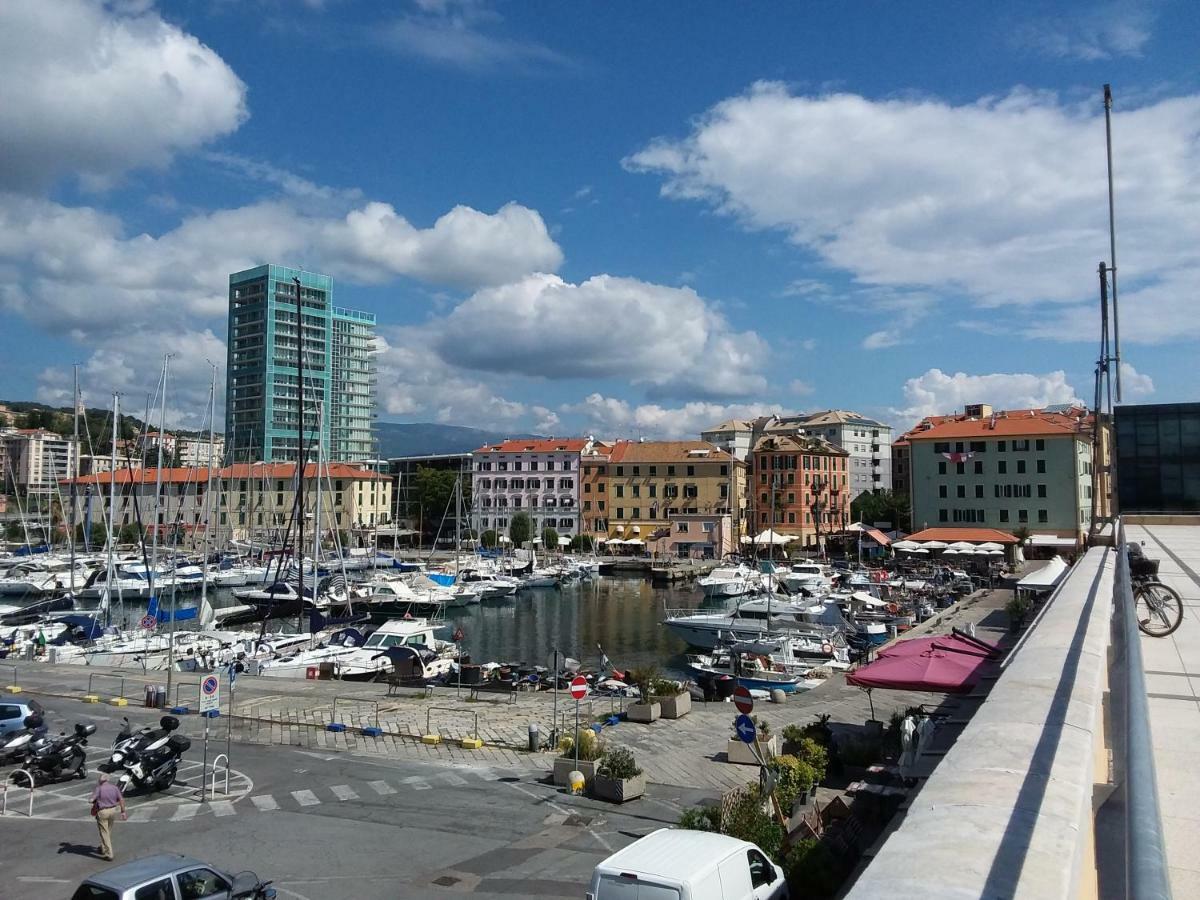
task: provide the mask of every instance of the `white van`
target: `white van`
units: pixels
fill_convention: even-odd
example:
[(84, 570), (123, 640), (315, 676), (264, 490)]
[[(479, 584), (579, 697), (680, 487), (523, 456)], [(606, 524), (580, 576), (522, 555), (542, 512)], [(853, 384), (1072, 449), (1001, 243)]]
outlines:
[(680, 829), (661, 829), (617, 852), (598, 865), (593, 874), (586, 900), (787, 900), (788, 890), (782, 873), (756, 845), (720, 834)]

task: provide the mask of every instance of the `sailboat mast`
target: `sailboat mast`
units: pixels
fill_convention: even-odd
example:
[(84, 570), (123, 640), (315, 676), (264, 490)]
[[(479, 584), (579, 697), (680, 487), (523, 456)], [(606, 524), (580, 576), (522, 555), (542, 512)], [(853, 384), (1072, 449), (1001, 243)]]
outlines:
[(304, 444), (304, 371), (301, 284), (299, 277), (292, 277), (296, 293), (295, 299), (297, 322), (298, 415), (297, 420), (298, 437), (296, 490), (297, 494), (297, 534), (294, 546), (298, 567), (298, 579), (299, 609), (297, 621), (297, 632), (302, 631), (304, 586), (303, 559), (303, 527), (305, 511), (304, 496), (304, 465), (305, 461)]
[(1117, 265), (1115, 239), (1115, 215), (1111, 120), (1112, 100), (1111, 85), (1105, 84), (1103, 88), (1105, 113), (1109, 217), (1110, 233), (1110, 267), (1112, 306), (1113, 340), (1113, 354), (1116, 372), (1115, 386), (1116, 390), (1116, 399), (1119, 404), (1122, 400), (1122, 386), (1119, 317), (1117, 291)]
[(209, 419), (210, 418), (208, 458), (206, 476), (204, 521), (205, 525), (203, 544), (200, 611), (201, 619), (201, 629), (206, 624), (203, 620), (207, 602), (209, 539), (212, 522), (212, 473), (215, 461), (214, 437), (215, 411), (215, 394), (217, 371), (215, 364), (212, 368), (212, 380), (210, 390)]
[(75, 595), (76, 533), (76, 495), (77, 487), (76, 482), (79, 476), (79, 368), (76, 363), (74, 367), (73, 422), (73, 459), (70, 469), (71, 478), (69, 495), (70, 511), (68, 523), (69, 533), (70, 561), (70, 593), (73, 600)]
[[(111, 455), (110, 464), (110, 493), (108, 513), (105, 601), (105, 625), (109, 625), (111, 621), (112, 586), (115, 574), (113, 560), (115, 540), (114, 524), (115, 514), (117, 457), (117, 442), (119, 430), (119, 394), (113, 393), (113, 414)], [(131, 474), (130, 483), (130, 493), (133, 493)]]
[[(160, 526), (158, 519), (166, 520), (161, 511), (162, 498), (161, 491), (163, 460), (163, 451), (166, 438), (165, 425), (165, 413), (170, 353), (164, 357), (160, 410), (156, 480), (156, 500), (153, 547), (152, 553), (150, 579), (151, 588), (150, 593), (152, 598), (156, 597), (155, 585), (157, 578), (157, 555)], [(174, 660), (173, 655), (175, 620), (175, 590), (171, 591), (172, 600), (168, 631), (167, 697), (171, 697), (172, 693)]]
[[(323, 458), (322, 442), (318, 439), (317, 447), (316, 484), (314, 530), (314, 556), (313, 591), (315, 604), (321, 552), (321, 505), (322, 501), (321, 480), (321, 473)], [(318, 399), (317, 404), (318, 415), (317, 422), (317, 434), (321, 434), (323, 426), (323, 402)]]

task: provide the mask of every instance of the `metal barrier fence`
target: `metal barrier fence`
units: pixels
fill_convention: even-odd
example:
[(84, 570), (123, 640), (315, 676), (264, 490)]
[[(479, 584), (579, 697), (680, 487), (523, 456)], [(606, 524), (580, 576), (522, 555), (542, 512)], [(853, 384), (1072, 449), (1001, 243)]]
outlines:
[[(432, 706), (427, 708), (426, 713), (426, 727), (425, 734), (430, 735), (434, 734), (431, 728), (431, 715), (433, 711), (438, 711), (454, 713), (460, 716), (467, 714), (471, 715), (473, 719), (472, 731), (469, 736), (477, 740), (479, 739), (478, 719), (478, 712), (474, 711), (467, 711), (454, 708)], [(440, 734), (440, 730), (436, 733)]]
[(1126, 714), (1124, 723), (1126, 812), (1125, 825), (1125, 896), (1139, 900), (1168, 900), (1172, 897), (1157, 789), (1157, 783), (1150, 729), (1150, 714), (1141, 648), (1123, 523), (1119, 523), (1117, 530), (1117, 561), (1114, 585), (1126, 655)]
[(86, 698), (99, 698), (93, 688), (94, 680), (100, 678), (119, 681), (119, 689), (115, 699), (125, 699), (125, 678), (122, 676), (99, 673), (91, 673), (88, 678), (88, 684)]
[[(366, 718), (373, 721), (375, 729), (379, 730), (379, 706), (378, 701), (334, 696), (331, 714), (331, 722), (343, 724), (337, 714), (338, 705), (341, 701), (344, 711), (347, 706), (355, 707), (353, 716), (360, 720), (365, 717), (357, 711), (359, 707), (367, 707), (370, 711)], [(360, 723), (354, 723), (354, 727), (359, 727)]]

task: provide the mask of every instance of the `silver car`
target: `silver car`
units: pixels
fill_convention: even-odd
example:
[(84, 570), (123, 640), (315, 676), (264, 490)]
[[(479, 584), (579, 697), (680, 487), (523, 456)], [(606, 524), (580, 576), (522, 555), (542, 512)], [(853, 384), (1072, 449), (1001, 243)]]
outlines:
[(24, 721), (26, 717), (35, 714), (40, 716), (45, 714), (42, 705), (31, 698), (24, 698), (17, 695), (5, 693), (0, 695), (0, 735), (25, 728)]
[(162, 854), (143, 858), (107, 869), (90, 877), (82, 883), (72, 896), (72, 900), (236, 900), (267, 900), (276, 896), (276, 891), (250, 871), (231, 876), (199, 860), (176, 854)]

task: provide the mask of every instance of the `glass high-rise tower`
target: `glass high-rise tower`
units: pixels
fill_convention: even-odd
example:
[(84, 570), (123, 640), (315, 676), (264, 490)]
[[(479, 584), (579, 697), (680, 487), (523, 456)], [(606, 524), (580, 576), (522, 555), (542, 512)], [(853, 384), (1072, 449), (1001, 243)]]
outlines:
[[(355, 462), (376, 456), (374, 432), (375, 360), (375, 315), (334, 305), (332, 277), (276, 265), (265, 265), (229, 275), (229, 296), (226, 425), (227, 456), (234, 461), (294, 461), (298, 458), (299, 388), (297, 345), (296, 287), (293, 278), (300, 281), (302, 315), (304, 382), (304, 428), (310, 459), (315, 459), (318, 422), (324, 459)], [(318, 414), (318, 400), (323, 406), (323, 416)]]

